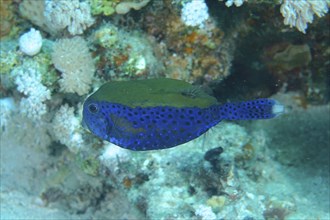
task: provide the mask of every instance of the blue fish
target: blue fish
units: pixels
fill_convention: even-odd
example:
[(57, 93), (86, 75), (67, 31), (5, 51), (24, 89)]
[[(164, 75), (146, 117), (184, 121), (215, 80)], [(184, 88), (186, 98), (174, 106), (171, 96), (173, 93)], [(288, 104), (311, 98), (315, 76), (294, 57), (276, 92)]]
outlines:
[(116, 82), (109, 82), (104, 84), (93, 94), (88, 97), (84, 103), (83, 108), (83, 119), (82, 123), (95, 135), (100, 138), (108, 141), (126, 149), (137, 151), (155, 150), (169, 148), (185, 143), (200, 136), (223, 120), (244, 120), (267, 119), (272, 118), (280, 114), (284, 111), (284, 107), (274, 100), (270, 99), (260, 99), (249, 101), (234, 103), (219, 104), (215, 98), (207, 94), (200, 89), (182, 80), (164, 79), (154, 79)]

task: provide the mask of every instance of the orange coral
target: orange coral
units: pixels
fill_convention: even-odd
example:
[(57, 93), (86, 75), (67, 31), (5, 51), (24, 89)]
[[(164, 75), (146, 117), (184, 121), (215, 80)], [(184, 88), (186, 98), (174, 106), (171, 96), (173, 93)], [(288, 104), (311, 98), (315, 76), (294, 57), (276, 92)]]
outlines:
[(228, 76), (232, 57), (233, 50), (226, 46), (231, 42), (225, 42), (224, 33), (211, 19), (203, 29), (194, 28), (186, 26), (182, 21), (177, 10), (172, 1), (166, 0), (162, 8), (156, 13), (153, 10), (146, 14), (144, 28), (148, 34), (153, 36), (159, 43), (161, 53), (157, 55), (164, 64), (166, 70), (165, 75), (166, 77), (184, 80), (190, 82), (209, 83), (212, 79), (221, 80)]
[(119, 55), (114, 57), (114, 60), (116, 67), (122, 66), (121, 65), (128, 60), (129, 56), (126, 54), (119, 54)]
[(185, 37), (186, 42), (189, 43), (195, 43), (198, 38), (198, 33), (195, 31), (193, 31), (193, 32), (189, 34), (186, 36)]

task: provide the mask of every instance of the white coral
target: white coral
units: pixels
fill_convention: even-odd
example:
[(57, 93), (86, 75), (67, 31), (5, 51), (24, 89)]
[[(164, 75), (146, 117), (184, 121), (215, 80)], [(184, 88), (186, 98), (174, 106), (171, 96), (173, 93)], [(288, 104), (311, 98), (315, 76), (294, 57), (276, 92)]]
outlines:
[(26, 62), (22, 66), (17, 68), (18, 69), (13, 70), (12, 75), (15, 76), (15, 83), (17, 86), (17, 90), (27, 96), (26, 98), (22, 98), (20, 104), (20, 111), (24, 114), (30, 118), (35, 119), (40, 119), (42, 115), (44, 115), (47, 111), (47, 107), (45, 101), (50, 99), (51, 93), (41, 82), (41, 74), (38, 69), (38, 65), (32, 62), (32, 63)]
[(129, 151), (128, 151), (125, 149), (119, 147), (111, 143), (107, 143), (105, 144), (103, 153), (99, 156), (100, 161), (108, 168), (114, 173), (116, 173), (118, 172), (120, 168), (119, 167), (120, 163), (123, 163), (128, 161), (131, 159)]
[(300, 31), (304, 33), (306, 33), (307, 25), (307, 23), (312, 23), (314, 14), (315, 14), (319, 17), (321, 17), (325, 15), (328, 11), (328, 5), (326, 0), (298, 0), (300, 1), (292, 0), (284, 0), (284, 1), (281, 6), (281, 12), (284, 18), (284, 23), (285, 25), (289, 25), (291, 27), (295, 27)]
[(39, 31), (34, 29), (35, 28), (31, 28), (30, 31), (22, 35), (19, 39), (19, 47), (22, 52), (27, 55), (32, 56), (33, 56), (39, 53), (41, 49), (42, 45), (42, 37)]
[(74, 108), (67, 105), (64, 105), (60, 107), (60, 108), (56, 113), (54, 118), (52, 121), (52, 133), (55, 139), (56, 140), (65, 145), (73, 152), (75, 152), (79, 151), (84, 144), (84, 142), (82, 136), (80, 132), (81, 130), (80, 121), (74, 112)]
[(199, 217), (203, 220), (215, 220), (217, 218), (214, 212), (213, 212), (211, 207), (203, 205), (199, 205), (195, 210), (195, 215)]
[(199, 28), (203, 28), (207, 19), (209, 18), (208, 9), (208, 8), (204, 0), (194, 0), (185, 4), (184, 5), (181, 11), (181, 19), (186, 25), (191, 26), (198, 26)]
[[(227, 0), (225, 4), (226, 4), (227, 7), (231, 7), (234, 3), (236, 7), (240, 7), (244, 2), (244, 1), (248, 1), (246, 0)], [(222, 1), (224, 0), (220, 0)]]
[(92, 18), (89, 4), (86, 2), (82, 2), (78, 0), (69, 0), (71, 1), (63, 0), (45, 0), (45, 8), (44, 15), (47, 22), (48, 20), (48, 26), (52, 27), (53, 30), (59, 31), (67, 28), (70, 34), (75, 35), (84, 33), (82, 32), (94, 23), (94, 19)]
[(57, 69), (62, 72), (62, 79), (60, 79), (61, 90), (65, 92), (76, 93), (79, 95), (87, 94), (90, 88), (94, 74), (95, 69), (93, 61), (86, 42), (83, 38), (79, 37), (75, 37), (71, 39), (62, 39), (56, 42), (54, 46), (52, 56), (52, 60), (56, 68)]

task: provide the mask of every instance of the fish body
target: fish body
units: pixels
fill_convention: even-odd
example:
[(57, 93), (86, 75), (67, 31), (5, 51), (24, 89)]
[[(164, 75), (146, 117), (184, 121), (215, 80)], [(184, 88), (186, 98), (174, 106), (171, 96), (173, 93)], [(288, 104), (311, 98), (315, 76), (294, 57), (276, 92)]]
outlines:
[(265, 119), (274, 117), (283, 111), (283, 107), (274, 100), (270, 99), (259, 99), (250, 101), (235, 103), (219, 104), (215, 98), (207, 94), (201, 90), (185, 82), (171, 79), (150, 79), (148, 80), (142, 80), (118, 82), (109, 82), (105, 84), (93, 94), (86, 99), (83, 108), (83, 122), (91, 132), (100, 138), (108, 141), (126, 149), (140, 151), (161, 149), (173, 147), (187, 142), (196, 138), (204, 133), (209, 129), (225, 119), (232, 120)]

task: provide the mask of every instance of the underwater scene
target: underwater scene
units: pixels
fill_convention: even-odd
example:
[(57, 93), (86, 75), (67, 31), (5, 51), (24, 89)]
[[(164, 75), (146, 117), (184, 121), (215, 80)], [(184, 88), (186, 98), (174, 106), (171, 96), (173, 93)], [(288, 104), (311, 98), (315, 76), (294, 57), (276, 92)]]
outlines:
[(145, 219), (160, 220), (330, 220), (330, 0), (0, 0), (0, 208), (0, 220), (136, 220)]

